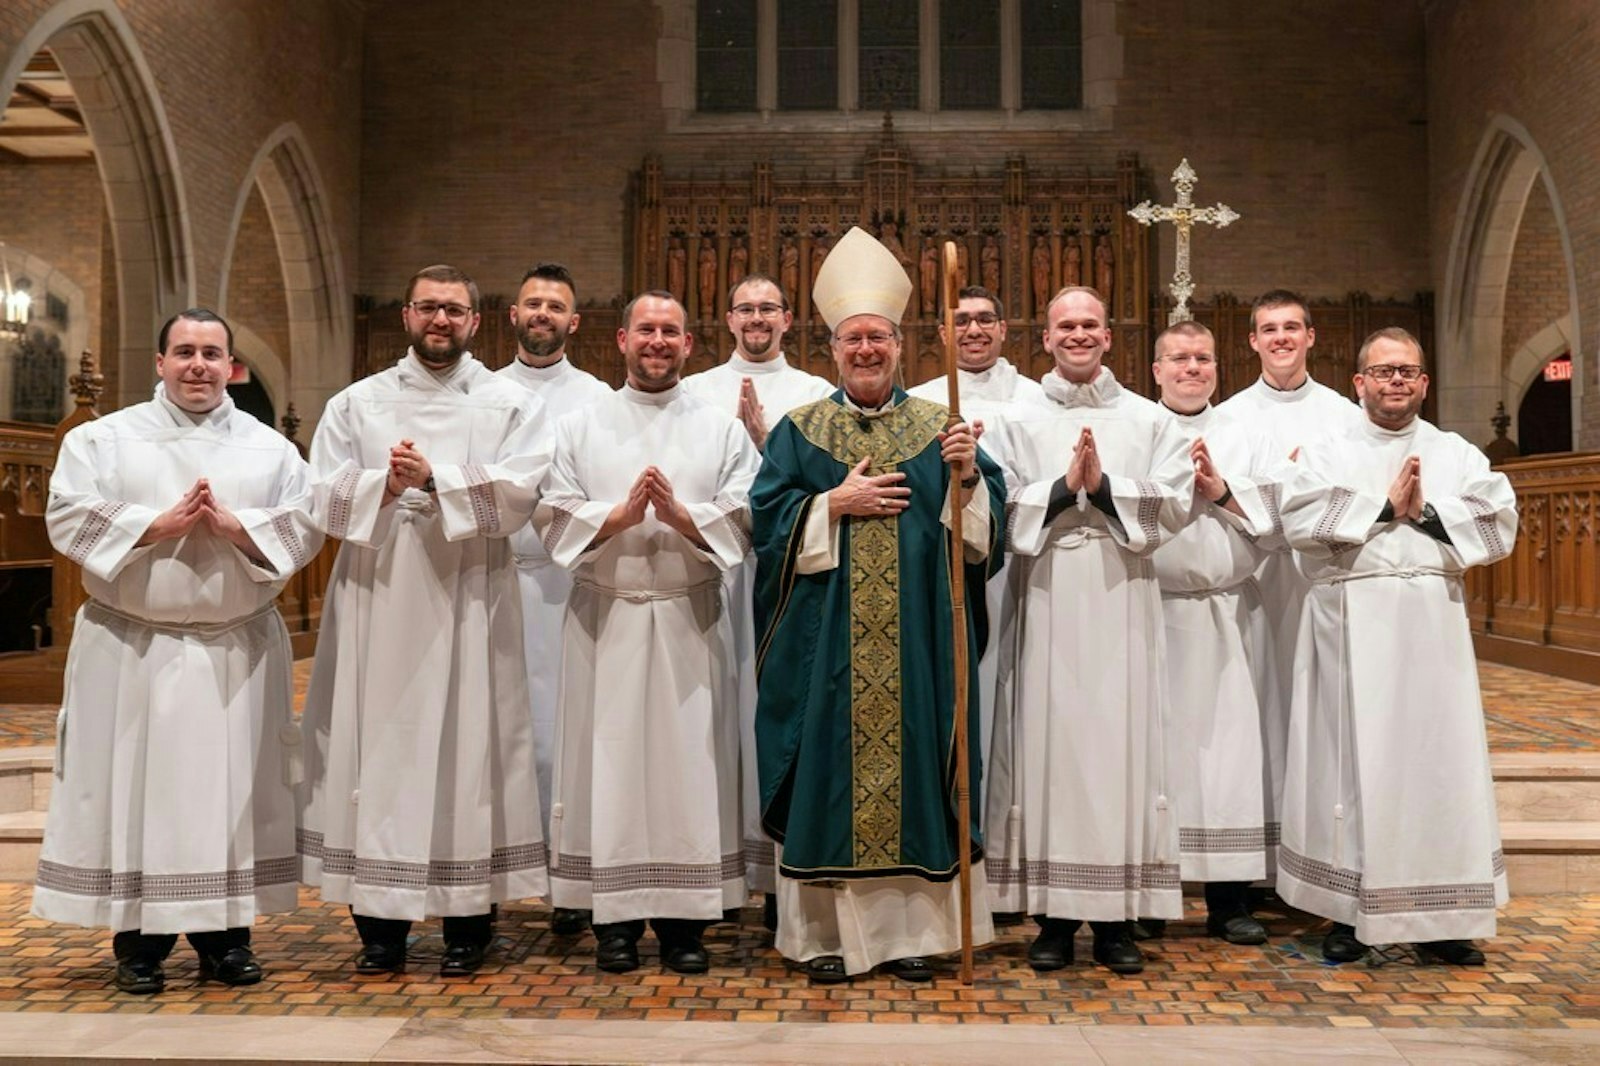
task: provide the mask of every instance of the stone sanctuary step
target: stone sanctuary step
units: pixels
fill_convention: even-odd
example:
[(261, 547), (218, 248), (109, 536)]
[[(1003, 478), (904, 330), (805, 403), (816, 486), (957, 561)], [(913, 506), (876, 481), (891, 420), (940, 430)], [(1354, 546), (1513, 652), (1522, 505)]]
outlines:
[[(1513, 894), (1600, 893), (1600, 753), (1544, 753), (1510, 752), (1491, 755), (1506, 864)], [(31, 881), (34, 876), (53, 776), (53, 751), (48, 745), (0, 750), (0, 880)]]

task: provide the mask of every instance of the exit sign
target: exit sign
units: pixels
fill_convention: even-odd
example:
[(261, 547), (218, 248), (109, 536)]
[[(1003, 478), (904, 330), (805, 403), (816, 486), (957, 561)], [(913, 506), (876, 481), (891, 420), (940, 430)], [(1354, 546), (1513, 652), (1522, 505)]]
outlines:
[(1543, 380), (1547, 382), (1569, 382), (1572, 378), (1572, 364), (1570, 356), (1563, 356), (1546, 364), (1543, 368)]

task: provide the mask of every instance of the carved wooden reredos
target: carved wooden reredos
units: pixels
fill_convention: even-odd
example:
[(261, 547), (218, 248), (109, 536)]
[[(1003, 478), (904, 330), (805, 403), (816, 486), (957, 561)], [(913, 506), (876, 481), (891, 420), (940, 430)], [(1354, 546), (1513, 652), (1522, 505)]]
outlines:
[[(659, 158), (647, 156), (636, 179), (630, 291), (669, 290), (684, 301), (707, 361), (725, 358), (733, 343), (723, 324), (730, 284), (745, 273), (758, 272), (780, 279), (794, 306), (797, 323), (785, 345), (793, 362), (815, 373), (833, 377), (825, 324), (811, 312), (810, 286), (830, 246), (853, 225), (878, 235), (904, 264), (915, 288), (905, 317), (905, 377), (913, 383), (939, 374), (937, 285), (931, 253), (946, 240), (956, 240), (968, 282), (998, 290), (1012, 326), (1007, 356), (1027, 369), (1048, 297), (1065, 284), (1087, 284), (1108, 290), (1117, 336), (1113, 351), (1130, 361), (1147, 343), (1149, 235), (1125, 214), (1139, 200), (1138, 158), (1123, 155), (1113, 173), (1031, 174), (1023, 156), (1010, 156), (996, 173), (953, 176), (924, 167), (896, 138), (887, 119), (883, 136), (862, 162), (859, 174), (821, 177), (760, 161), (747, 174), (714, 178), (667, 175)], [(1131, 368), (1119, 358), (1114, 367), (1121, 376)]]

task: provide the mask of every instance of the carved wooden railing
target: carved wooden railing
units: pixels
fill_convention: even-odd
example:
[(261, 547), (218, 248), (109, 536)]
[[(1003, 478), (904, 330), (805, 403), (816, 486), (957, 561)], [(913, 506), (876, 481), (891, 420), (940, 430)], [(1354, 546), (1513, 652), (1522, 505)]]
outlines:
[(1600, 454), (1577, 454), (1514, 460), (1497, 467), (1510, 477), (1518, 498), (1520, 529), (1512, 555), (1496, 565), (1470, 570), (1467, 582), (1468, 612), (1480, 657), (1600, 684), (1600, 540), (1595, 533), (1600, 501)]

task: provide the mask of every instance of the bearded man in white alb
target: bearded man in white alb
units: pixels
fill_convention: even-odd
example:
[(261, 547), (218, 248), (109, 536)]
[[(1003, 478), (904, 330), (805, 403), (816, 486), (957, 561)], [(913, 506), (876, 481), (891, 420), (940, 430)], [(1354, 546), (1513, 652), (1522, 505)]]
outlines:
[(164, 986), (163, 962), (181, 931), (200, 955), (201, 974), (234, 986), (256, 983), (263, 975), (250, 950), (250, 927), (257, 914), (292, 911), (297, 901), (293, 783), (300, 735), (293, 721), (289, 638), (274, 601), (289, 577), (315, 556), (323, 540), (310, 521), (311, 494), (307, 466), (289, 441), (235, 406), (225, 392), (232, 360), (232, 332), (214, 312), (192, 308), (169, 320), (160, 332), (156, 365), (161, 382), (153, 399), (77, 427), (65, 436), (51, 481), (47, 521), (53, 546), (80, 566), (89, 598), (75, 620), (58, 728), (56, 770), (32, 911), (45, 919), (113, 929), (117, 988), (130, 993), (158, 993)]
[[(770, 431), (791, 410), (831, 394), (834, 387), (825, 379), (788, 363), (781, 344), (793, 321), (789, 300), (777, 281), (763, 274), (748, 274), (730, 291), (726, 322), (736, 346), (728, 361), (683, 379), (684, 391), (739, 419), (759, 453)], [(754, 665), (756, 657), (752, 617), (752, 586), (756, 562), (751, 554), (743, 564), (727, 572), (728, 597), (733, 610), (740, 675), (740, 722), (743, 846), (749, 890), (766, 894), (764, 917), (768, 929), (775, 929), (777, 919), (774, 844), (760, 827), (760, 803), (754, 727), (757, 688)]]
[(759, 455), (739, 421), (685, 392), (678, 377), (692, 344), (683, 307), (669, 293), (647, 292), (627, 304), (617, 338), (629, 374), (624, 388), (557, 424), (550, 477), (535, 521), (551, 558), (575, 574), (563, 635), (558, 755), (552, 815), (552, 902), (559, 907), (592, 910), (599, 968), (621, 973), (639, 966), (638, 944), (648, 920), (659, 938), (663, 965), (680, 973), (704, 973), (710, 963), (701, 939), (705, 927), (747, 898), (742, 852), (739, 776), (738, 666), (723, 574), (742, 562), (750, 546), (747, 496)]
[(1041, 928), (1027, 955), (1036, 971), (1058, 970), (1073, 961), (1075, 932), (1083, 918), (1094, 928), (1094, 960), (1117, 973), (1137, 973), (1143, 957), (1128, 933), (1130, 918), (1174, 918), (1182, 912), (1169, 740), (1165, 736), (1163, 633), (1160, 596), (1149, 554), (1184, 526), (1190, 508), (1194, 478), (1187, 439), (1157, 405), (1122, 388), (1102, 359), (1113, 341), (1103, 302), (1094, 290), (1071, 286), (1051, 301), (1043, 341), (1056, 366), (1041, 379), (1047, 402), (1016, 411), (999, 429), (999, 446), (1013, 490), (1006, 534), (1015, 566), (1021, 567), (1012, 803), (1019, 826), (1011, 848), (998, 858), (991, 844), (989, 876), (1006, 910), (1027, 910)]
[[(986, 584), (983, 607), (988, 638), (974, 681), (979, 695), (984, 797), (980, 798), (986, 847), (992, 855), (1001, 855), (1019, 828), (1012, 797), (1012, 679), (1015, 651), (1015, 571), (1004, 565)], [(987, 452), (1004, 468), (1005, 460), (996, 429), (1016, 405), (1043, 403), (1044, 395), (1039, 383), (1023, 375), (1002, 354), (1008, 329), (1000, 297), (980, 285), (960, 288), (953, 318), (957, 348), (959, 399), (963, 417), (979, 429)], [(907, 390), (909, 395), (944, 405), (948, 402), (948, 375), (941, 375)], [(1020, 913), (1000, 909), (994, 916), (997, 923), (1021, 921)], [(942, 316), (938, 327), (941, 346), (949, 342)], [(997, 897), (991, 903), (1000, 908), (1004, 900)]]
[[(554, 420), (612, 393), (613, 389), (594, 375), (574, 365), (567, 350), (567, 340), (578, 328), (582, 317), (576, 309), (575, 282), (569, 270), (561, 263), (545, 262), (527, 271), (509, 316), (519, 344), (515, 358), (498, 372), (539, 396), (547, 409), (547, 428), (553, 430)], [(524, 651), (534, 726), (535, 760), (545, 837), (549, 838), (563, 618), (571, 586), (571, 572), (553, 563), (532, 525), (519, 528), (510, 539), (523, 610)], [(587, 912), (559, 907), (552, 916), (551, 930), (561, 936), (581, 933), (588, 923)]]
[(1369, 944), (1415, 943), (1422, 958), (1451, 965), (1480, 965), (1485, 957), (1470, 941), (1495, 934), (1496, 908), (1508, 898), (1474, 651), (1465, 608), (1464, 571), (1509, 556), (1519, 523), (1513, 489), (1476, 446), (1419, 418), (1428, 383), (1421, 346), (1407, 331), (1389, 327), (1370, 336), (1359, 351), (1355, 385), (1365, 417), (1341, 435), (1304, 448), (1283, 509), (1283, 525), (1310, 585), (1295, 663), (1299, 666), (1289, 747), (1278, 891), (1287, 903), (1335, 921), (1322, 946), (1325, 957), (1338, 963), (1363, 957)]
[(500, 901), (544, 895), (548, 886), (522, 640), (522, 619), (508, 537), (530, 519), (548, 463), (549, 439), (540, 398), (487, 369), (465, 349), (479, 324), (477, 287), (461, 270), (439, 264), (412, 277), (402, 315), (412, 345), (396, 366), (356, 383), (328, 401), (311, 447), (317, 518), (329, 535), (343, 542), (330, 579), (304, 719), (310, 787), (302, 813), (303, 878), (330, 901), (349, 904), (364, 945), (354, 964), (362, 975), (402, 971), (412, 921), (443, 916), (445, 977), (471, 974), (481, 966), (491, 939), (491, 908)]

